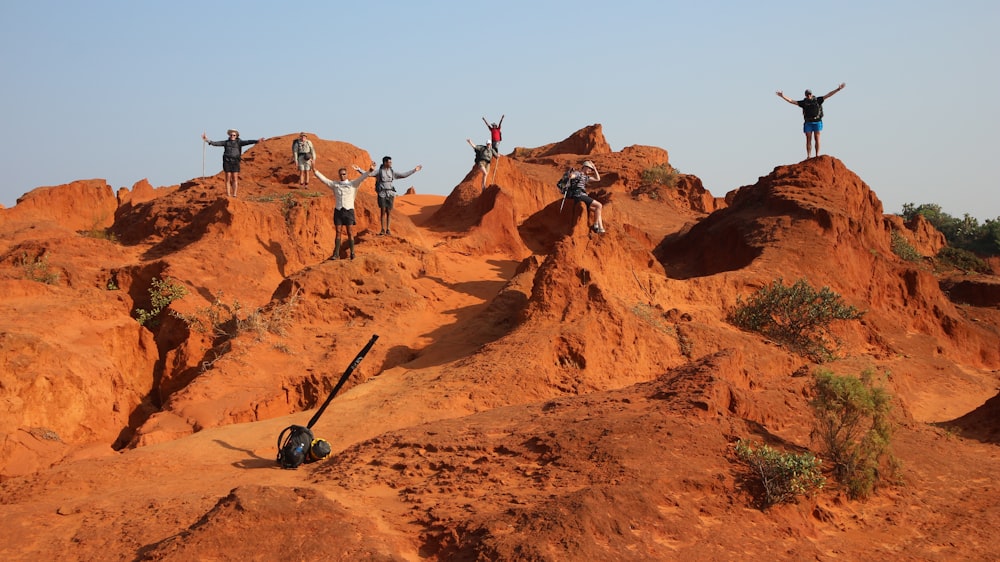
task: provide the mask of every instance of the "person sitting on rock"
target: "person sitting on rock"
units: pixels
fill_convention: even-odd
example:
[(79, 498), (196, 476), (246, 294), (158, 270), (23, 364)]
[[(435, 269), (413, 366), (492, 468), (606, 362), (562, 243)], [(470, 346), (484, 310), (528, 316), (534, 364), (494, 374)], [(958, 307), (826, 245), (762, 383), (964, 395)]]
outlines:
[(572, 169), (568, 171), (570, 185), (566, 193), (567, 197), (576, 201), (582, 202), (586, 205), (588, 210), (593, 212), (595, 219), (593, 225), (589, 228), (592, 232), (600, 234), (605, 233), (602, 217), (602, 211), (603, 205), (598, 201), (587, 195), (586, 186), (589, 180), (600, 181), (600, 176), (594, 164), (588, 160), (583, 163), (581, 170)]

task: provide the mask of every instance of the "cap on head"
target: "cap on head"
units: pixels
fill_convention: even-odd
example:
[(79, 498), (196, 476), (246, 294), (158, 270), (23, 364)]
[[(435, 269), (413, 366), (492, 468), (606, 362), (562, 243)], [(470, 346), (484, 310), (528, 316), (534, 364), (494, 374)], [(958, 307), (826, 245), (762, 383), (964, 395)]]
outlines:
[(587, 160), (581, 165), (585, 168), (589, 168), (595, 171), (596, 172), (597, 171), (595, 166), (591, 161)]
[(808, 96), (807, 97), (812, 95), (812, 94), (811, 90), (807, 89), (806, 88), (804, 96)]

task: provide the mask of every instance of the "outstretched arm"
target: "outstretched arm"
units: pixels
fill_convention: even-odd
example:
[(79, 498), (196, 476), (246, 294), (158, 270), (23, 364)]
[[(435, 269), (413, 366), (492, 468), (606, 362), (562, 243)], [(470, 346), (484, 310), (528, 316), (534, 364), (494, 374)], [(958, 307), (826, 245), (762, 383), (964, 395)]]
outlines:
[(334, 182), (323, 175), (319, 170), (314, 167), (313, 171), (315, 175), (318, 179), (329, 187), (333, 187)]
[(489, 128), (489, 124), (485, 117), (482, 117), (482, 119), (485, 125)]
[(474, 149), (476, 149), (476, 145), (471, 141), (472, 140), (467, 138), (467, 143)]
[(784, 100), (794, 105), (798, 106), (798, 103), (794, 100), (791, 99), (784, 95), (782, 91), (777, 91), (776, 94)]
[(824, 96), (824, 99), (828, 98), (839, 92), (841, 90), (846, 86), (846, 83), (841, 83), (839, 86)]
[(502, 127), (502, 123), (505, 115), (502, 114), (502, 115), (498, 123), (498, 128), (501, 127)]

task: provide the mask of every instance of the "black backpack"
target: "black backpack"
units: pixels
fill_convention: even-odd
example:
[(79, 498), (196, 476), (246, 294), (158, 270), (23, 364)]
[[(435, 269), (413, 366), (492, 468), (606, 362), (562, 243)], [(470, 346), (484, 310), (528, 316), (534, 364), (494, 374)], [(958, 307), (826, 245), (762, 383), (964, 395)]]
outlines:
[(804, 120), (808, 122), (814, 122), (822, 120), (823, 116), (823, 110), (821, 102), (818, 98), (814, 98), (810, 99), (805, 99), (800, 102), (803, 112)]
[(293, 425), (284, 429), (278, 437), (278, 451), (277, 460), (283, 469), (296, 469), (302, 464), (308, 461), (314, 439), (313, 433), (308, 427)]
[(556, 186), (561, 194), (566, 195), (571, 188), (572, 183), (570, 177), (571, 170), (567, 170), (557, 183)]

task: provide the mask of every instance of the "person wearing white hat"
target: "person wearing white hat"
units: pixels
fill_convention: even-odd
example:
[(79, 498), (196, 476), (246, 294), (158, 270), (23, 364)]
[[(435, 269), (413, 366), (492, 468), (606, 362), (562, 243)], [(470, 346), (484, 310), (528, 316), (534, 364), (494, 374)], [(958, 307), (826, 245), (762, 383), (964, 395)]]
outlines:
[(602, 217), (602, 209), (603, 205), (598, 201), (587, 195), (586, 190), (587, 182), (591, 180), (596, 181), (600, 181), (600, 176), (593, 162), (587, 160), (582, 165), (582, 170), (571, 169), (568, 173), (570, 184), (569, 188), (567, 192), (567, 197), (583, 203), (587, 206), (588, 210), (594, 213), (594, 222), (590, 229), (594, 233), (601, 234), (605, 233)]
[(223, 162), (223, 170), (225, 174), (227, 193), (230, 197), (236, 197), (238, 190), (238, 182), (242, 152), (242, 146), (251, 145), (266, 140), (263, 138), (256, 140), (240, 140), (238, 130), (232, 129), (227, 130), (228, 139), (224, 141), (209, 141), (204, 131), (202, 137), (204, 142), (212, 146), (220, 146), (224, 147)]

